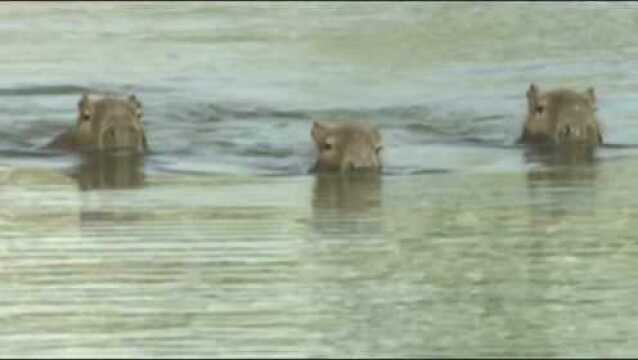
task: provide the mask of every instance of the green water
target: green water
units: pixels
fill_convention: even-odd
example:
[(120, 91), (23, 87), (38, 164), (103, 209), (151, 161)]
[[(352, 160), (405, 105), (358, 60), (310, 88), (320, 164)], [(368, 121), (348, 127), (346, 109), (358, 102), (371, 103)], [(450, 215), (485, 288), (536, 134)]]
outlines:
[[(624, 357), (638, 354), (638, 265), (638, 198), (633, 190), (638, 176), (638, 62), (638, 7), (633, 3), (75, 3), (0, 4), (0, 242), (0, 357), (455, 357), (468, 356)], [(559, 165), (527, 160), (524, 149), (513, 145), (526, 109), (525, 92), (531, 81), (542, 88), (595, 86), (607, 145), (597, 151), (595, 163)], [(83, 90), (135, 93), (145, 106), (145, 118), (152, 154), (143, 159), (92, 159), (37, 150), (72, 121)], [(384, 172), (380, 177), (308, 174), (314, 156), (309, 132), (313, 119), (366, 119), (379, 127), (385, 140)]]

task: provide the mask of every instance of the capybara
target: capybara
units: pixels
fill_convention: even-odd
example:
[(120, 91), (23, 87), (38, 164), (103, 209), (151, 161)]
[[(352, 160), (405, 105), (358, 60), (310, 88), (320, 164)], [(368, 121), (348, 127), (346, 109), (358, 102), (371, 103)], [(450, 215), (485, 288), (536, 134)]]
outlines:
[(381, 154), (383, 147), (382, 137), (379, 131), (371, 125), (359, 122), (348, 122), (336, 124), (331, 124), (315, 121), (310, 132), (319, 153), (315, 167), (315, 171), (338, 171), (345, 172), (355, 170), (379, 171), (382, 167), (382, 161)]
[(567, 89), (558, 89), (541, 92), (536, 84), (531, 84), (527, 92), (528, 111), (522, 134), (517, 142), (528, 144), (551, 144), (555, 145), (570, 144), (582, 144), (594, 146), (602, 144), (603, 140), (599, 123), (596, 114), (596, 97), (592, 86), (583, 93)]
[(143, 108), (141, 103), (134, 94), (124, 98), (112, 96), (91, 96), (83, 94), (78, 104), (78, 116), (75, 125), (59, 135), (45, 147), (49, 148), (67, 150), (71, 151), (84, 150), (96, 150), (127, 149), (142, 152), (149, 151), (142, 119), (143, 115)]

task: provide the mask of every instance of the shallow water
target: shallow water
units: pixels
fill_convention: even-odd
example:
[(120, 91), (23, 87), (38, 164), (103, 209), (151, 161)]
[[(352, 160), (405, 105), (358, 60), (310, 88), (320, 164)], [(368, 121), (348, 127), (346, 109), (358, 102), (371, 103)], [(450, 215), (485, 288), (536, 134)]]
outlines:
[[(633, 3), (186, 3), (70, 4), (58, 3), (0, 3), (0, 125), (0, 279), (4, 285), (0, 299), (0, 357), (223, 357), (634, 356), (638, 351), (638, 287), (636, 276), (638, 198), (633, 190), (638, 171), (638, 62), (638, 7)], [(529, 157), (524, 148), (514, 145), (525, 111), (525, 92), (531, 81), (547, 87), (596, 88), (606, 143), (593, 162), (557, 165)], [(82, 157), (38, 149), (72, 122), (82, 91), (134, 92), (145, 105), (145, 118), (152, 154), (144, 158)], [(308, 174), (314, 156), (309, 133), (313, 119), (365, 119), (379, 126), (385, 141), (384, 172), (380, 177)]]

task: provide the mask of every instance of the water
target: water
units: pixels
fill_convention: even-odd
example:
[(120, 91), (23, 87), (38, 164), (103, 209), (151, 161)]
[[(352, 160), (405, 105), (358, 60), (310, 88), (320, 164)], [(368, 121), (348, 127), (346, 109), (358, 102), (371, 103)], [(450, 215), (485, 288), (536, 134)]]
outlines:
[[(638, 170), (638, 62), (638, 7), (633, 3), (179, 3), (137, 3), (122, 4), (0, 3), (0, 203), (0, 357), (220, 357), (635, 356), (638, 350), (638, 286), (636, 274), (638, 199), (634, 190)], [(591, 164), (556, 165), (528, 160), (524, 149), (513, 144), (520, 130), (530, 81), (544, 89), (559, 86), (596, 89), (606, 143)], [(143, 159), (83, 157), (38, 149), (73, 121), (80, 94), (85, 90), (135, 93), (144, 104), (146, 125), (152, 154)], [(379, 126), (385, 141), (383, 176), (374, 178), (308, 174), (314, 156), (309, 133), (313, 119), (365, 119)]]

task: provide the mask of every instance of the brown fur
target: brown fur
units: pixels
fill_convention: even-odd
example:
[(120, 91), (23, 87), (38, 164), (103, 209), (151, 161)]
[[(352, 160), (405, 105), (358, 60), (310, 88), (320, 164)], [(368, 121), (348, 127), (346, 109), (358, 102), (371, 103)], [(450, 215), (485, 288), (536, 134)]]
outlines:
[(357, 122), (350, 122), (339, 124), (329, 124), (318, 122), (314, 122), (311, 132), (312, 137), (319, 153), (317, 163), (315, 169), (319, 171), (328, 171), (373, 170), (378, 171), (382, 166), (381, 152), (383, 147), (382, 144), (382, 138), (378, 130), (370, 125)]
[(113, 148), (127, 148), (142, 152), (147, 151), (148, 147), (142, 120), (143, 114), (142, 105), (133, 94), (124, 99), (110, 96), (93, 98), (84, 93), (78, 104), (78, 115), (75, 125), (70, 129), (56, 136), (46, 147), (71, 151), (90, 149), (105, 150)]
[(550, 144), (579, 143), (590, 145), (597, 145), (602, 144), (603, 140), (598, 120), (596, 116), (596, 100), (594, 89), (590, 87), (582, 93), (567, 89), (557, 89), (541, 93), (536, 84), (531, 84), (527, 93), (528, 110), (523, 132), (518, 143), (539, 144), (545, 143)]

